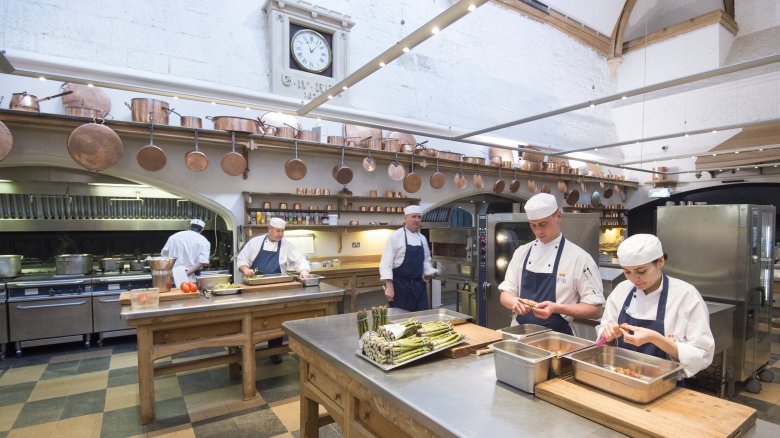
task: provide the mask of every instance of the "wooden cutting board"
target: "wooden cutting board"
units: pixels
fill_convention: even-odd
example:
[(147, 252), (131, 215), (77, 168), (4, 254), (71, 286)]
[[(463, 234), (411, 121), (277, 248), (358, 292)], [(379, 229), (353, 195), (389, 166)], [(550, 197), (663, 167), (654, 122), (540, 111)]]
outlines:
[(659, 437), (664, 436), (696, 436), (729, 437), (742, 435), (755, 424), (757, 414), (755, 409), (712, 396), (683, 388), (678, 388), (648, 404), (638, 404), (604, 392), (574, 380), (573, 375), (564, 376), (543, 382), (535, 386), (535, 395), (541, 399), (608, 427), (631, 436)]
[(459, 358), (467, 356), (488, 345), (501, 340), (503, 336), (495, 330), (487, 328), (471, 323), (467, 323), (454, 326), (454, 330), (467, 337), (466, 342), (442, 351), (440, 353), (452, 358)]
[[(177, 288), (173, 288), (168, 292), (163, 292), (159, 294), (159, 301), (166, 301), (188, 299), (193, 299), (201, 297), (201, 294), (197, 293), (186, 293)], [(120, 295), (120, 299), (119, 303), (123, 305), (130, 305), (131, 303), (130, 292), (122, 292)]]
[(301, 283), (297, 281), (288, 281), (288, 282), (269, 284), (259, 285), (251, 286), (253, 285), (240, 284), (241, 289), (242, 287), (241, 293), (265, 292), (266, 291), (283, 290), (303, 287)]

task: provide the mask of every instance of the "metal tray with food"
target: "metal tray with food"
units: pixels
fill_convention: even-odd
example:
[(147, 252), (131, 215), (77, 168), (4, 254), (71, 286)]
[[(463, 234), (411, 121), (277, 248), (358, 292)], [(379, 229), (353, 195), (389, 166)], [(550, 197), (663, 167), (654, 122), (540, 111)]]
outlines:
[(564, 356), (572, 352), (581, 350), (588, 347), (594, 346), (596, 342), (557, 332), (550, 331), (518, 340), (519, 342), (549, 351), (554, 355), (550, 364), (550, 373), (556, 376), (559, 376), (570, 370), (572, 366), (569, 358)]
[(677, 362), (664, 359), (612, 346), (604, 346), (599, 348), (591, 348), (575, 352), (568, 355), (573, 364), (575, 379), (594, 387), (638, 403), (648, 403), (669, 392), (676, 387), (678, 374), (682, 370), (682, 366)]
[(454, 343), (446, 346), (446, 347), (433, 350), (429, 352), (422, 354), (411, 359), (397, 364), (387, 365), (379, 363), (368, 357), (364, 355), (360, 349), (356, 349), (355, 354), (366, 360), (385, 371), (389, 371), (394, 369), (417, 361), (423, 358), (430, 356), (439, 352), (447, 349), (461, 344), (467, 341), (467, 337), (463, 337), (460, 341)]
[(289, 275), (280, 273), (274, 274), (260, 274), (252, 276), (247, 276), (243, 277), (243, 283), (254, 286), (259, 285), (279, 283), (293, 281), (294, 277)]
[(316, 286), (320, 284), (320, 282), (323, 277), (320, 275), (315, 274), (311, 274), (305, 279), (301, 279), (300, 276), (296, 275), (295, 280), (302, 283), (304, 287), (312, 286)]
[(442, 308), (413, 312), (401, 311), (397, 313), (398, 309), (394, 308), (390, 308), (388, 314), (388, 321), (395, 323), (402, 322), (414, 318), (421, 323), (438, 320), (450, 322), (452, 325), (462, 324), (472, 319), (471, 315), (465, 314), (448, 309)]
[(550, 331), (552, 329), (536, 324), (518, 324), (518, 325), (507, 327), (497, 330), (502, 336), (502, 340), (519, 340), (531, 336), (536, 335)]
[(208, 292), (214, 295), (230, 295), (239, 293), (242, 289), (240, 287), (236, 287), (234, 288), (226, 288), (210, 290)]

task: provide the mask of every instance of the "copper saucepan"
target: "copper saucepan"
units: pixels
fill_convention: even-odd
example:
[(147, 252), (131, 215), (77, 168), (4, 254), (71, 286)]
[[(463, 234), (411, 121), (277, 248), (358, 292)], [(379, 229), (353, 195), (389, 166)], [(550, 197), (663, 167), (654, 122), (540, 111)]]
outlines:
[(192, 116), (183, 116), (177, 112), (173, 109), (163, 108), (166, 112), (175, 114), (180, 117), (180, 123), (182, 127), (194, 128), (198, 129), (202, 128), (202, 119), (198, 117)]
[(40, 102), (47, 101), (51, 99), (71, 94), (74, 92), (72, 91), (66, 91), (50, 96), (39, 99), (34, 95), (29, 94), (25, 91), (21, 93), (13, 93), (11, 100), (9, 103), (9, 108), (13, 110), (36, 112), (40, 112)]
[(151, 171), (159, 171), (165, 166), (167, 161), (166, 156), (163, 150), (154, 144), (153, 139), (154, 113), (150, 112), (149, 116), (150, 126), (150, 143), (147, 145), (141, 148), (137, 154), (137, 162), (144, 170)]
[(155, 99), (143, 98), (132, 98), (130, 105), (125, 101), (125, 105), (131, 110), (132, 120), (136, 122), (151, 123), (152, 116), (158, 124), (168, 124), (169, 120), (169, 116), (166, 110), (170, 107), (167, 102)]
[(518, 170), (514, 169), (514, 173), (512, 181), (511, 181), (509, 189), (511, 193), (515, 193), (519, 190), (520, 186), (520, 180), (518, 180), (517, 175), (517, 171)]
[(400, 181), (404, 179), (406, 172), (403, 166), (398, 161), (398, 157), (396, 153), (394, 162), (389, 163), (387, 171), (388, 175), (392, 180), (396, 181)]
[(466, 187), (467, 181), (465, 176), (463, 173), (463, 165), (462, 167), (463, 162), (461, 158), (459, 171), (455, 174), (453, 181), (456, 186), (458, 189), (462, 189)]
[(430, 183), (431, 187), (435, 189), (439, 189), (443, 187), (445, 183), (445, 178), (444, 174), (439, 171), (439, 159), (437, 156), (436, 161), (436, 168), (435, 172), (431, 175), (430, 179)]
[(260, 123), (259, 120), (238, 117), (226, 116), (207, 116), (205, 117), (213, 122), (215, 130), (222, 130), (232, 132), (238, 132), (242, 133), (255, 134), (259, 133), (259, 127)]
[(501, 176), (501, 168), (499, 165), (498, 172), (498, 177), (495, 183), (494, 182), (493, 191), (494, 193), (499, 194), (503, 192), (505, 187), (505, 183)]
[(192, 171), (199, 172), (205, 170), (208, 166), (209, 162), (207, 156), (203, 152), (199, 150), (199, 129), (195, 127), (195, 141), (194, 150), (187, 152), (185, 156), (185, 163), (187, 168)]
[(342, 146), (341, 153), (341, 158), (340, 163), (333, 167), (332, 174), (335, 180), (341, 184), (345, 185), (352, 181), (353, 173), (351, 169), (345, 164), (344, 159), (344, 146)]
[(307, 167), (304, 161), (298, 158), (298, 142), (296, 139), (295, 144), (295, 155), (293, 159), (288, 160), (285, 164), (285, 172), (288, 177), (293, 180), (299, 180), (306, 176), (307, 171)]
[(84, 117), (95, 119), (101, 118), (101, 111), (98, 109), (83, 107), (69, 106), (71, 107), (66, 107), (66, 112), (69, 116)]
[(245, 172), (247, 165), (246, 158), (235, 150), (235, 132), (231, 132), (231, 144), (232, 148), (231, 151), (224, 155), (220, 163), (223, 171), (230, 176), (238, 176)]
[(101, 117), (105, 118), (108, 114), (111, 108), (111, 102), (109, 96), (103, 88), (99, 87), (93, 87), (81, 84), (66, 82), (60, 87), (64, 91), (72, 91), (73, 93), (69, 95), (63, 96), (62, 101), (64, 107), (69, 115), (81, 115), (79, 114), (72, 114), (68, 111), (71, 107), (86, 108), (99, 111), (99, 113), (95, 118)]
[(416, 193), (420, 189), (421, 185), (421, 178), (419, 174), (415, 173), (414, 168), (414, 155), (412, 155), (411, 169), (410, 173), (405, 176), (403, 182), (403, 186), (406, 191), (410, 193)]
[[(4, 160), (10, 152), (13, 146), (13, 136), (11, 132), (5, 124), (0, 120), (0, 161)], [(2, 96), (0, 96), (0, 103), (2, 100)]]

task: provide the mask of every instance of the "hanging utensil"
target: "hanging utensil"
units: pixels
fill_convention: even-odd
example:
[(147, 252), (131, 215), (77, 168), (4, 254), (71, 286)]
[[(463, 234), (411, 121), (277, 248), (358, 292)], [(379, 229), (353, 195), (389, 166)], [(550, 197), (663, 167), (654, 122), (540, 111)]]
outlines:
[(392, 180), (396, 181), (400, 181), (405, 177), (406, 172), (404, 168), (398, 161), (398, 155), (396, 152), (395, 156), (395, 160), (388, 165), (388, 169), (387, 171), (388, 175)]
[(549, 184), (545, 183), (542, 185), (541, 192), (549, 194), (550, 193), (550, 189)]
[(82, 125), (73, 130), (67, 139), (67, 148), (70, 155), (75, 162), (85, 168), (92, 171), (101, 171), (113, 166), (120, 160), (123, 152), (123, 142), (117, 133), (103, 124), (102, 118), (100, 123), (95, 122)]
[(223, 156), (220, 163), (223, 171), (230, 176), (237, 176), (242, 174), (246, 171), (247, 163), (246, 158), (235, 150), (235, 132), (231, 132), (231, 142), (232, 150)]
[(185, 163), (187, 168), (192, 171), (199, 172), (205, 170), (208, 166), (209, 162), (207, 157), (204, 153), (199, 150), (199, 130), (197, 127), (195, 130), (195, 141), (194, 150), (187, 152), (185, 156)]
[(307, 167), (304, 161), (298, 158), (298, 143), (297, 139), (294, 143), (295, 155), (293, 159), (288, 160), (285, 164), (285, 172), (288, 177), (293, 180), (299, 180), (306, 176), (307, 171)]
[(599, 192), (598, 191), (594, 191), (591, 195), (591, 205), (594, 206), (599, 206), (600, 204), (601, 196)]
[(604, 199), (608, 199), (612, 197), (613, 193), (613, 189), (612, 187), (608, 187), (603, 191), (603, 195)]
[(412, 160), (411, 164), (410, 173), (405, 176), (403, 182), (403, 186), (406, 191), (410, 193), (416, 193), (420, 189), (421, 185), (421, 178), (419, 174), (415, 173), (414, 168), (414, 155), (412, 155)]
[[(0, 120), (0, 161), (4, 160), (10, 152), (13, 146), (13, 136), (11, 132), (7, 126)], [(2, 103), (4, 96), (0, 96), (0, 103)]]
[(439, 159), (437, 156), (436, 161), (436, 171), (431, 175), (430, 179), (430, 183), (431, 187), (435, 189), (439, 189), (443, 187), (445, 183), (445, 178), (444, 174), (439, 171)]
[(512, 181), (511, 181), (509, 189), (511, 193), (515, 193), (519, 190), (520, 186), (520, 180), (518, 180), (517, 175), (517, 170), (518, 169), (514, 168), (514, 172)]
[(458, 189), (464, 189), (467, 183), (465, 175), (463, 173), (463, 157), (461, 154), (460, 159), (460, 164), (459, 171), (455, 174), (454, 179), (454, 183)]
[(585, 184), (582, 178), (580, 176), (579, 181), (582, 194), (587, 192)]
[(503, 192), (505, 187), (505, 183), (502, 178), (501, 175), (501, 167), (498, 167), (498, 178), (494, 184), (493, 191), (494, 193), (499, 194)]
[(565, 193), (568, 189), (567, 185), (565, 181), (561, 179), (560, 178), (557, 182), (557, 187), (560, 193)]
[(375, 171), (377, 165), (375, 160), (371, 157), (371, 149), (368, 149), (368, 153), (367, 157), (364, 158), (362, 164), (363, 168), (368, 172), (372, 172)]
[(567, 204), (571, 206), (576, 204), (579, 199), (580, 195), (579, 191), (575, 189), (569, 189), (564, 195), (564, 200), (565, 200)]
[(624, 188), (620, 188), (620, 191), (619, 189), (620, 194), (621, 202), (625, 203), (627, 200), (627, 196), (626, 192)]
[(479, 164), (477, 164), (477, 169), (474, 175), (473, 176), (473, 182), (475, 186), (478, 190), (482, 190), (484, 187), (484, 180), (479, 170)]
[(180, 124), (182, 127), (195, 128), (197, 129), (202, 128), (202, 119), (198, 117), (192, 116), (183, 116), (177, 112), (173, 108), (169, 108), (163, 107), (163, 110), (169, 114), (171, 113), (175, 114), (180, 117)]
[(345, 147), (342, 145), (341, 155), (341, 159), (340, 164), (337, 164), (333, 169), (332, 174), (334, 178), (338, 182), (343, 185), (347, 184), (351, 181), (353, 177), (353, 173), (351, 169), (345, 164), (344, 159), (344, 151)]
[(535, 181), (533, 178), (529, 178), (527, 185), (529, 192), (534, 193), (536, 192), (537, 188)]
[(140, 167), (148, 171), (159, 171), (165, 166), (167, 161), (166, 156), (163, 150), (154, 144), (153, 139), (154, 116), (154, 112), (149, 112), (150, 130), (150, 143), (147, 145), (141, 148), (137, 154), (137, 161)]

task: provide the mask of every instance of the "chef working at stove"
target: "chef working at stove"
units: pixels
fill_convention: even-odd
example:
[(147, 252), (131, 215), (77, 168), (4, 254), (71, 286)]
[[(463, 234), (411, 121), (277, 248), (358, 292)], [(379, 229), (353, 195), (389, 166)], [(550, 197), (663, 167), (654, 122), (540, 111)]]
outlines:
[[(283, 238), (286, 223), (283, 219), (274, 217), (270, 219), (267, 233), (249, 240), (237, 256), (236, 261), (239, 270), (245, 276), (273, 274), (286, 272), (286, 268), (294, 269), (302, 279), (309, 278), (310, 266), (307, 260), (290, 241)], [(277, 338), (268, 341), (268, 348), (282, 346), (283, 338)], [(282, 363), (281, 355), (271, 355), (272, 363), (277, 364)]]
[(542, 192), (529, 199), (524, 206), (531, 229), (537, 239), (521, 246), (515, 251), (507, 268), (505, 279), (499, 286), (501, 304), (515, 314), (511, 325), (531, 323), (544, 326), (558, 332), (573, 335), (570, 323), (574, 318), (596, 318), (600, 316), (604, 302), (603, 289), (597, 265), (588, 253), (572, 242), (565, 239), (561, 232), (562, 213), (559, 209), (555, 196)]
[(648, 234), (636, 234), (623, 241), (618, 248), (617, 255), (627, 280), (620, 283), (609, 296), (598, 332), (608, 341), (616, 339), (616, 346), (666, 359), (670, 358), (680, 362), (686, 378), (711, 365), (714, 353), (714, 340), (710, 329), (708, 309), (698, 290), (692, 285), (679, 279), (667, 276), (662, 270), (666, 259), (660, 240), (656, 236)]
[(387, 242), (380, 261), (380, 279), (384, 283), (385, 295), (390, 307), (400, 308), (409, 311), (417, 311), (429, 309), (426, 281), (430, 280), (438, 271), (432, 265), (430, 252), (426, 238), (419, 232), (422, 218), (422, 210), (420, 206), (412, 205), (404, 208), (404, 226), (393, 232)]
[(183, 282), (196, 280), (196, 275), (201, 269), (209, 264), (209, 258), (211, 246), (209, 241), (201, 234), (205, 226), (205, 222), (199, 219), (192, 219), (188, 230), (178, 232), (169, 237), (161, 252), (162, 256), (176, 257), (176, 261), (172, 268), (174, 280), (177, 287)]

